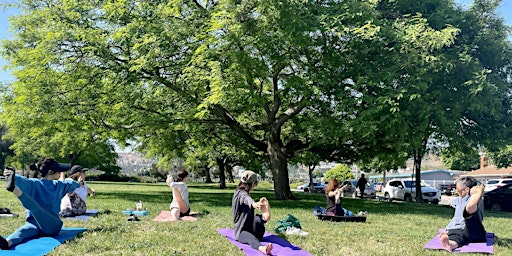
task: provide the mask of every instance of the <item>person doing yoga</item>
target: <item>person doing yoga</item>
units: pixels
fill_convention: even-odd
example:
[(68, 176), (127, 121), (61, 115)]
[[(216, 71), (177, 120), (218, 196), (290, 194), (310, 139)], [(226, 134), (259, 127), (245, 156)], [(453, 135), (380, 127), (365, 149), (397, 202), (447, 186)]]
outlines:
[(182, 217), (190, 215), (189, 192), (186, 183), (188, 179), (189, 173), (185, 170), (180, 170), (174, 178), (170, 175), (168, 177), (166, 181), (167, 185), (172, 188), (172, 194), (173, 198), (170, 207), (170, 212), (172, 218), (179, 221)]
[(25, 239), (34, 238), (44, 236), (53, 236), (58, 234), (63, 226), (63, 222), (59, 217), (61, 199), (68, 193), (72, 192), (81, 185), (75, 181), (59, 181), (60, 172), (69, 170), (71, 166), (67, 164), (63, 164), (59, 163), (53, 159), (48, 158), (39, 162), (38, 167), (43, 179), (28, 178), (15, 174), (15, 169), (7, 168), (3, 171), (6, 178), (6, 189), (15, 195), (27, 210), (25, 224), (16, 230), (6, 238), (0, 235), (0, 249), (7, 250), (11, 247), (20, 243)]
[(455, 208), (454, 216), (447, 226), (445, 231), (440, 235), (440, 240), (445, 250), (450, 251), (450, 252), (459, 247), (474, 242), (486, 242), (486, 232), (482, 223), (484, 214), (484, 210), (482, 197), (484, 190), (484, 186), (477, 185), (477, 180), (471, 176), (459, 178), (456, 182), (456, 190), (459, 196), (451, 200), (450, 205)]
[[(241, 175), (239, 183), (234, 193), (232, 200), (232, 209), (234, 224), (234, 231), (236, 240), (241, 243), (248, 244), (254, 249), (258, 250), (266, 255), (270, 255), (273, 247), (274, 246), (270, 243), (264, 246), (260, 243), (266, 230), (264, 224), (270, 220), (270, 208), (268, 200), (264, 197), (260, 198), (257, 202), (252, 199), (250, 192), (255, 188), (258, 183), (257, 178), (257, 174), (252, 171), (244, 171)], [(254, 215), (254, 209), (260, 210), (262, 214)]]

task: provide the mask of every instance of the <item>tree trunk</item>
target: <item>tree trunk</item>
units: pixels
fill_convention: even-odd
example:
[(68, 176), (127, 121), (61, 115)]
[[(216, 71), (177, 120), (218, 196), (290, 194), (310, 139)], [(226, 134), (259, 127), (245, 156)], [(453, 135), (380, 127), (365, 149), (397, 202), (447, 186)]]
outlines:
[(216, 161), (219, 168), (219, 181), (220, 189), (225, 189), (226, 187), (225, 170), (227, 158), (226, 156), (216, 158)]
[(415, 181), (416, 195), (416, 202), (424, 203), (423, 202), (421, 190), (421, 164), (423, 155), (424, 154), (417, 151), (415, 151), (414, 154), (414, 165), (413, 169), (415, 174), (415, 178), (416, 182)]
[(314, 181), (313, 172), (316, 166), (317, 165), (312, 163), (308, 166), (309, 182), (309, 193), (312, 193), (313, 191), (313, 183)]
[(274, 198), (277, 200), (285, 200), (294, 198), (291, 192), (290, 187), (288, 174), (287, 163), (286, 148), (280, 146), (279, 133), (275, 132), (276, 133), (271, 133), (267, 150), (270, 162), (270, 165), (273, 177), (274, 189)]
[(207, 165), (206, 165), (204, 166), (203, 166), (206, 178), (205, 183), (213, 183), (212, 179), (211, 178), (210, 171)]
[(234, 183), (235, 181), (234, 182), (233, 172), (232, 174), (233, 167), (229, 164), (228, 164), (224, 167), (226, 167), (226, 173), (229, 183)]

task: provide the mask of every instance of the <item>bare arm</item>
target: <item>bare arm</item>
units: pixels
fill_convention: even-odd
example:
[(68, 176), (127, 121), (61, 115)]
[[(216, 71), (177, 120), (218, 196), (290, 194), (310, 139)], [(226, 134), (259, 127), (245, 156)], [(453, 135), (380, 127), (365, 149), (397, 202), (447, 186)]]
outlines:
[(476, 212), (478, 208), (478, 203), (481, 198), (483, 194), (484, 188), (484, 186), (475, 186), (471, 188), (470, 193), (471, 197), (469, 201), (466, 206), (466, 212), (470, 214), (472, 214)]
[(91, 188), (88, 186), (87, 187), (87, 191), (88, 195), (93, 196), (95, 193), (95, 191)]

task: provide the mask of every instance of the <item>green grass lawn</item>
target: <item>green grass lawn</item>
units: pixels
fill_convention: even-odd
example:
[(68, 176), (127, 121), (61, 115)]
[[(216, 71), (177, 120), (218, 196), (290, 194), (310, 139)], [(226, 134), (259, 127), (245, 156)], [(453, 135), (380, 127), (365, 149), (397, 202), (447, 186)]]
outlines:
[[(88, 209), (100, 209), (100, 215), (87, 221), (75, 221), (65, 220), (65, 227), (85, 227), (89, 230), (77, 238), (57, 248), (49, 255), (244, 255), (225, 238), (217, 233), (217, 228), (232, 227), (231, 198), (235, 185), (231, 184), (227, 190), (218, 190), (218, 184), (205, 184), (189, 183), (191, 210), (202, 213), (197, 222), (155, 222), (151, 220), (163, 210), (167, 210), (172, 198), (171, 190), (164, 184), (88, 182), (96, 191), (96, 196), (88, 198)], [(315, 255), (448, 255), (443, 251), (431, 251), (422, 248), (436, 233), (438, 229), (446, 226), (453, 214), (453, 209), (447, 206), (409, 203), (393, 203), (347, 198), (342, 199), (343, 206), (355, 212), (361, 210), (369, 212), (366, 223), (345, 223), (325, 222), (317, 220), (312, 210), (315, 205), (325, 206), (325, 196), (321, 194), (307, 194), (300, 192), (295, 193), (297, 200), (283, 201), (272, 200), (274, 192), (266, 190), (264, 185), (253, 192), (253, 198), (267, 197), (271, 205), (272, 220), (267, 225), (267, 230), (273, 232), (278, 220), (284, 218), (288, 213), (298, 218), (302, 224), (303, 230), (309, 232), (309, 236), (283, 236), (288, 240)], [(495, 255), (512, 255), (512, 213), (492, 212), (486, 211), (484, 223), (487, 230), (496, 234)], [(13, 212), (21, 214), (19, 218), (0, 218), (0, 235), (6, 236), (24, 223), (24, 209), (14, 195), (5, 190), (5, 181), (0, 181), (0, 207), (9, 207)], [(140, 200), (149, 209), (149, 216), (140, 217), (141, 222), (127, 222), (127, 216), (122, 215), (122, 209), (135, 208), (135, 203)]]

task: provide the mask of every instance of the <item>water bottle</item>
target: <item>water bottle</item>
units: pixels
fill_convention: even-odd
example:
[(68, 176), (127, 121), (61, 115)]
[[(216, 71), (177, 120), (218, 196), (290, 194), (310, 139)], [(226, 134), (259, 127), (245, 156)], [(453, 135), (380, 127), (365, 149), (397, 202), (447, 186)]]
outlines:
[(136, 209), (137, 211), (141, 211), (142, 209), (142, 201), (138, 201), (136, 204)]

